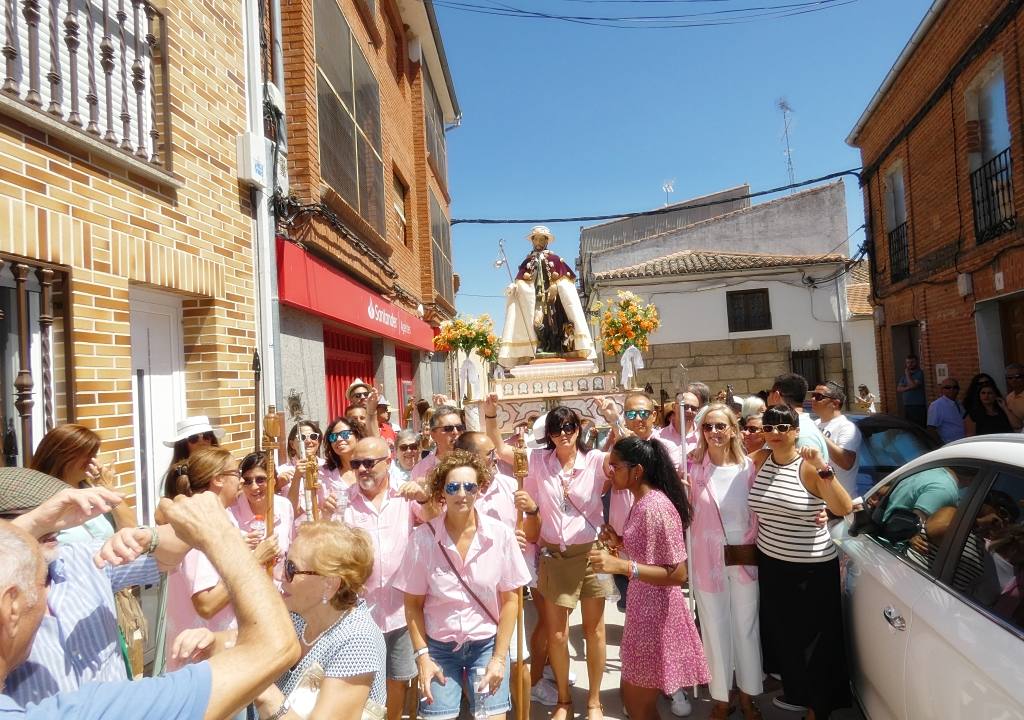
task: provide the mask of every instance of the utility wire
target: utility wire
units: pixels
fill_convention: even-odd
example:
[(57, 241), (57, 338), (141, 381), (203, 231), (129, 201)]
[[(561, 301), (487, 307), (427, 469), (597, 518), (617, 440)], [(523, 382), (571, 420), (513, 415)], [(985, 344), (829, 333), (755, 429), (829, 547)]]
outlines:
[(501, 224), (551, 224), (567, 222), (585, 222), (622, 219), (660, 215), (677, 211), (681, 209), (690, 209), (715, 206), (720, 204), (731, 203), (737, 200), (750, 199), (778, 193), (846, 176), (852, 176), (860, 179), (859, 167), (836, 172), (784, 186), (758, 191), (744, 195), (697, 203), (685, 203), (650, 210), (613, 214), (580, 216), (553, 218), (528, 218), (504, 219), (482, 218), (459, 218), (451, 220), (451, 225), (466, 224), (492, 225)]

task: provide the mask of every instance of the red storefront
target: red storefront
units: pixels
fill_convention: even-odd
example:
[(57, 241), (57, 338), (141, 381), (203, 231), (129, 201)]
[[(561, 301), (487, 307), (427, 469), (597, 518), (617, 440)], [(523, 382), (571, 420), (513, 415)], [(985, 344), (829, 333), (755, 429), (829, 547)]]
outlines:
[(398, 413), (391, 418), (397, 421), (402, 415), (407, 398), (415, 395), (413, 350), (432, 351), (434, 332), (431, 326), (292, 243), (279, 238), (277, 243), (278, 261), (278, 291), (280, 302), (323, 318), (324, 361), (328, 412), (331, 417), (342, 414), (346, 405), (345, 391), (356, 377), (383, 385), (385, 379), (374, 377), (373, 338), (385, 338), (395, 343), (396, 382), (399, 389), (397, 398), (389, 398)]

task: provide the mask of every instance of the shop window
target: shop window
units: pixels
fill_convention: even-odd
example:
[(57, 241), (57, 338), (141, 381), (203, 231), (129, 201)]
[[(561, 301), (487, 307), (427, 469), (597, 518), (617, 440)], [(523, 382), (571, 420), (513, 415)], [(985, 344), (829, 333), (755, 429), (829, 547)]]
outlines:
[(450, 223), (435, 195), (431, 191), (430, 196), (430, 212), (434, 291), (452, 305), (454, 305), (454, 282), (451, 256)]
[(322, 179), (373, 228), (383, 237), (385, 233), (385, 191), (381, 141), (380, 93), (378, 83), (365, 57), (354, 38), (335, 0), (316, 0), (317, 94), (321, 172)]
[(762, 289), (726, 292), (729, 332), (740, 332), (772, 329), (768, 289)]

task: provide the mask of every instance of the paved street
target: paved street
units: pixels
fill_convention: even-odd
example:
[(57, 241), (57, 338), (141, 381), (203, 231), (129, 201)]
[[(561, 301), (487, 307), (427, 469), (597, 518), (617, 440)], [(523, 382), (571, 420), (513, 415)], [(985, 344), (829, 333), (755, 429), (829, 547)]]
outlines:
[[(625, 720), (619, 689), (620, 662), (619, 651), (624, 615), (618, 611), (614, 603), (608, 603), (606, 609), (607, 647), (607, 664), (602, 686), (601, 698), (605, 709), (605, 717), (611, 720)], [(572, 670), (577, 674), (577, 684), (572, 694), (578, 716), (585, 717), (587, 690), (587, 679), (586, 666), (583, 660), (583, 644), (580, 613), (578, 609), (570, 616), (571, 632), (571, 646), (570, 650)], [(776, 689), (757, 698), (765, 720), (798, 720), (801, 716), (797, 713), (783, 711), (773, 706), (769, 699), (780, 691)], [(712, 704), (704, 687), (700, 699), (693, 699), (693, 711), (690, 717), (696, 719), (709, 718)], [(552, 709), (533, 702), (531, 709), (531, 720), (546, 720)], [(852, 709), (833, 714), (832, 720), (862, 720), (862, 714)], [(670, 712), (668, 699), (663, 698), (659, 706), (659, 714), (667, 720), (673, 717)], [(532, 619), (528, 611), (527, 624), (532, 627)], [(742, 716), (737, 712), (731, 717), (738, 718)]]

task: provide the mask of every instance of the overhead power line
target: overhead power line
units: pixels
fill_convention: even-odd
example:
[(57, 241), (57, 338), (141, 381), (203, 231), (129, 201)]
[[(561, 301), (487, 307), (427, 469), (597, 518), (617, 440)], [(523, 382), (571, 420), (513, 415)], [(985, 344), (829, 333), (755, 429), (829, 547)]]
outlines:
[(611, 214), (550, 218), (517, 218), (505, 219), (483, 218), (459, 218), (451, 220), (451, 225), (466, 224), (493, 225), (502, 224), (551, 224), (567, 222), (586, 222), (633, 218), (638, 217), (659, 215), (678, 211), (683, 208), (688, 209), (707, 207), (774, 194), (846, 176), (852, 176), (860, 179), (860, 168), (845, 170), (787, 185), (759, 191), (740, 196), (731, 196), (727, 198), (696, 203), (684, 203), (650, 210)]

